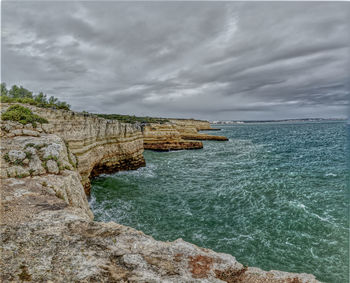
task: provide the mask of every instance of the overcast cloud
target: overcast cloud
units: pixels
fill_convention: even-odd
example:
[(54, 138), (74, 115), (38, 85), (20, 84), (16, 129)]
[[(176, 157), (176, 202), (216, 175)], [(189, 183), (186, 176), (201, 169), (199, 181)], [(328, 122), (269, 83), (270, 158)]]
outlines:
[(74, 110), (86, 110), (91, 112), (213, 119), (271, 119), (309, 117), (345, 117), (349, 101), (349, 7), (349, 3), (343, 2), (186, 2), (45, 2), (2, 2), (2, 79), (7, 85), (18, 84), (36, 92), (41, 91), (69, 102)]

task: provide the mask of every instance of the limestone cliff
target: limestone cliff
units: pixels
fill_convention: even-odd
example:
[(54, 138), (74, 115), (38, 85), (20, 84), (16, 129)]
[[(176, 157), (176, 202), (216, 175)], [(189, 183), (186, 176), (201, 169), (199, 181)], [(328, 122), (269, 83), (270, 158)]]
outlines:
[[(72, 111), (67, 111), (41, 108), (25, 105), (35, 113), (47, 119), (50, 123), (42, 125), (42, 131), (48, 134), (54, 134), (62, 138), (66, 144), (69, 152), (68, 155), (73, 166), (76, 166), (87, 194), (89, 194), (90, 186), (90, 178), (96, 176), (101, 173), (109, 173), (121, 170), (125, 170), (136, 169), (146, 164), (143, 155), (143, 139), (140, 126), (121, 122), (114, 120), (108, 120), (87, 114), (79, 114)], [(2, 111), (6, 110), (8, 104), (2, 104)]]
[(185, 149), (199, 149), (203, 147), (203, 144), (197, 140), (208, 140), (227, 141), (228, 139), (223, 136), (212, 135), (199, 133), (200, 130), (213, 130), (208, 121), (204, 121), (187, 119), (170, 119), (170, 122), (161, 124), (159, 123), (154, 123), (143, 125), (142, 130), (144, 141), (144, 148), (154, 150), (161, 151)]
[(198, 131), (205, 130), (213, 130), (213, 129), (208, 121), (191, 119), (169, 119), (170, 121), (171, 122), (177, 125), (182, 126), (194, 128)]
[(213, 129), (208, 121), (195, 120), (187, 119), (170, 119), (171, 123), (175, 124), (177, 129), (180, 134), (182, 139), (189, 140), (209, 140), (226, 141), (229, 139), (226, 137), (222, 136), (205, 134), (199, 133), (199, 131), (206, 130), (215, 130)]
[(1, 169), (0, 244), (1, 248), (0, 259), (0, 282), (174, 282), (311, 282), (317, 282), (313, 275), (271, 271), (267, 272), (257, 268), (245, 267), (232, 256), (197, 247), (180, 239), (173, 242), (160, 242), (134, 229), (114, 223), (102, 223), (92, 221), (92, 215), (83, 186), (91, 174), (98, 174), (99, 170), (119, 169), (132, 168), (143, 164), (141, 131), (137, 127), (87, 116), (77, 115), (70, 112), (40, 109), (32, 109), (50, 121), (47, 125), (39, 125), (35, 128), (28, 124), (24, 126), (18, 123), (1, 121)]
[(159, 124), (153, 123), (142, 126), (142, 130), (144, 142), (144, 148), (153, 150), (162, 151), (174, 150), (189, 149), (198, 149), (203, 148), (202, 142), (196, 141), (189, 141), (183, 140), (178, 130), (176, 125), (169, 123)]

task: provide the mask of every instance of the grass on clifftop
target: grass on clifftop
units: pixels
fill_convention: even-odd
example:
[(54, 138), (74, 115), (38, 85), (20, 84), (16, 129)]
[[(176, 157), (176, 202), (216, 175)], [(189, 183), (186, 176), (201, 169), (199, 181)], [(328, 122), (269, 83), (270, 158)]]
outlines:
[(20, 105), (16, 104), (18, 105), (13, 105), (8, 108), (5, 112), (1, 114), (1, 119), (4, 120), (16, 121), (24, 125), (30, 123), (35, 127), (36, 127), (37, 123), (48, 123), (48, 120), (39, 116), (35, 114), (29, 109)]
[(127, 115), (113, 114), (97, 114), (97, 116), (102, 118), (116, 120), (126, 123), (131, 123), (133, 124), (137, 122), (144, 123), (158, 123), (162, 124), (168, 122), (169, 122), (169, 120), (164, 118), (144, 117), (139, 117)]

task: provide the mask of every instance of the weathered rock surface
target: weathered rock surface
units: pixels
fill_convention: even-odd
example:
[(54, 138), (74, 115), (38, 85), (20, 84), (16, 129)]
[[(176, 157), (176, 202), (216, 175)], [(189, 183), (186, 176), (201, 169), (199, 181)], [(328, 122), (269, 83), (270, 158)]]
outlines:
[(197, 131), (206, 130), (217, 130), (217, 129), (212, 128), (209, 122), (208, 121), (191, 119), (170, 119), (170, 123), (171, 122), (179, 126), (195, 128)]
[[(131, 228), (114, 223), (101, 223), (92, 221), (93, 218), (82, 183), (86, 185), (86, 178), (101, 171), (115, 169), (116, 164), (124, 169), (139, 167), (142, 154), (142, 140), (141, 131), (134, 126), (111, 122), (83, 116), (74, 117), (75, 114), (51, 110), (45, 116), (53, 125), (39, 125), (36, 129), (13, 122), (1, 122), (1, 138), (0, 245), (1, 249), (0, 258), (0, 282), (190, 282), (285, 282), (296, 283), (317, 282), (313, 275), (272, 271), (266, 272), (257, 268), (245, 267), (232, 256), (201, 248), (181, 240), (170, 242), (161, 242)], [(25, 129), (35, 132), (28, 136)], [(66, 126), (58, 125), (58, 121)]]
[(231, 255), (216, 253), (185, 242), (180, 239), (174, 242), (160, 242), (140, 232), (128, 227), (114, 223), (101, 223), (90, 221), (86, 218), (81, 217), (78, 210), (74, 211), (57, 204), (55, 210), (49, 209), (36, 214), (30, 222), (1, 226), (2, 256), (2, 271), (1, 276), (2, 282), (17, 282), (22, 280), (37, 282), (46, 282), (50, 280), (54, 282), (273, 282), (317, 282), (312, 275), (287, 273), (275, 271), (267, 272), (254, 268), (247, 268), (240, 264)]
[(196, 120), (184, 119), (171, 119), (169, 123), (159, 124), (154, 123), (145, 125), (142, 127), (142, 131), (144, 140), (144, 148), (153, 150), (162, 151), (186, 149), (199, 149), (203, 147), (203, 144), (197, 140), (206, 140), (227, 141), (227, 137), (199, 133), (198, 130), (210, 130), (212, 129), (209, 122)]
[(187, 140), (210, 140), (223, 141), (227, 141), (228, 139), (227, 137), (223, 136), (212, 135), (199, 133), (198, 131), (207, 130), (218, 130), (213, 128), (212, 128), (209, 122), (208, 121), (204, 121), (187, 119), (170, 119), (171, 123), (175, 124), (177, 129), (180, 134), (182, 139)]
[[(123, 123), (115, 120), (108, 120), (87, 114), (80, 114), (70, 111), (39, 108), (29, 105), (23, 105), (29, 108), (35, 113), (47, 119), (50, 123), (40, 125), (35, 129), (29, 130), (32, 132), (31, 136), (38, 136), (42, 130), (47, 134), (54, 134), (62, 138), (67, 146), (69, 160), (72, 165), (76, 167), (82, 178), (82, 182), (87, 194), (89, 194), (90, 188), (90, 178), (101, 173), (109, 173), (121, 170), (127, 170), (136, 169), (146, 164), (143, 155), (143, 140), (140, 125)], [(15, 125), (10, 123), (4, 131), (7, 132), (7, 136), (20, 136), (24, 135), (24, 126), (20, 124)], [(46, 151), (46, 157), (50, 155), (54, 157), (58, 149), (51, 145)], [(6, 110), (9, 104), (2, 104), (2, 111)]]
[[(47, 194), (53, 194), (54, 200), (61, 199), (68, 205), (81, 210), (83, 214), (92, 219), (93, 215), (89, 207), (86, 195), (81, 182), (81, 176), (69, 162), (68, 152), (65, 143), (59, 136), (52, 134), (47, 134), (38, 132), (39, 136), (18, 136), (12, 137), (9, 132), (3, 129), (22, 127), (19, 123), (10, 122), (6, 121), (1, 123), (1, 161), (0, 165), (1, 175), (1, 200), (3, 205), (5, 201), (5, 211), (3, 206), (1, 207), (1, 223), (13, 223), (23, 218), (31, 217), (31, 212), (35, 208), (35, 204), (39, 198), (38, 204), (47, 202)], [(11, 154), (17, 158), (11, 158)], [(29, 162), (23, 162), (26, 158)], [(19, 198), (24, 196), (29, 198)]]
[(144, 148), (153, 150), (162, 151), (174, 150), (189, 149), (199, 149), (203, 148), (202, 142), (194, 141), (189, 141), (183, 140), (180, 134), (177, 129), (177, 126), (171, 123), (157, 124), (153, 123), (149, 124), (143, 126), (142, 130), (144, 142)]

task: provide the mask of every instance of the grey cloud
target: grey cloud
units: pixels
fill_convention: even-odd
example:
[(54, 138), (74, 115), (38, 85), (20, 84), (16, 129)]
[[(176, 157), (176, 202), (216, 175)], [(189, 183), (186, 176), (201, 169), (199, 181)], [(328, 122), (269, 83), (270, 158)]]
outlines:
[(20, 84), (35, 91), (42, 91), (67, 101), (77, 110), (86, 110), (94, 112), (215, 119), (272, 119), (314, 116), (325, 117), (345, 116), (347, 112), (349, 91), (349, 4), (344, 2), (323, 3), (313, 2), (145, 2), (27, 2), (2, 2), (2, 80), (10, 84)]

